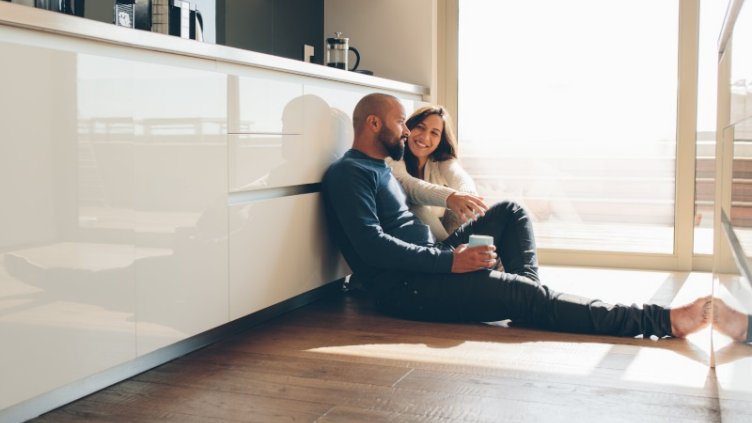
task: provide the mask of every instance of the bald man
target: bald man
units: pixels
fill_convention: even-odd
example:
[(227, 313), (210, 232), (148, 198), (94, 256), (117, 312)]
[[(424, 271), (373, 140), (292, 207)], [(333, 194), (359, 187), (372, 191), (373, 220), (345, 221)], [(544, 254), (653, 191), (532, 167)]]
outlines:
[[(397, 160), (401, 158), (409, 131), (405, 125), (405, 110), (397, 98), (376, 92), (361, 99), (353, 111), (354, 138), (352, 148), (328, 168), (323, 180), (323, 192), (329, 229), (348, 263), (380, 311), (404, 318), (435, 321), (489, 322), (509, 319), (547, 329), (570, 332), (633, 336), (682, 337), (709, 324), (711, 297), (701, 298), (685, 306), (671, 309), (656, 305), (614, 305), (573, 295), (555, 292), (539, 282), (537, 256), (531, 221), (526, 211), (515, 202), (501, 202), (492, 206), (479, 218), (462, 226), (442, 242), (436, 242), (428, 227), (408, 210), (406, 195), (385, 162), (387, 156)], [(467, 243), (472, 233), (493, 236), (495, 245), (468, 247)], [(497, 250), (505, 272), (492, 270), (497, 261)]]

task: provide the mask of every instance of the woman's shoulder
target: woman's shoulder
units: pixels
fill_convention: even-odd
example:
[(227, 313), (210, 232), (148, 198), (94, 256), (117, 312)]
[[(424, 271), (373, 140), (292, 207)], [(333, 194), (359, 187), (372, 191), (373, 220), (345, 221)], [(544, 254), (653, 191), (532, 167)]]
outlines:
[(460, 161), (456, 158), (449, 158), (449, 159), (438, 161), (430, 161), (429, 163), (442, 172), (447, 171), (461, 167)]

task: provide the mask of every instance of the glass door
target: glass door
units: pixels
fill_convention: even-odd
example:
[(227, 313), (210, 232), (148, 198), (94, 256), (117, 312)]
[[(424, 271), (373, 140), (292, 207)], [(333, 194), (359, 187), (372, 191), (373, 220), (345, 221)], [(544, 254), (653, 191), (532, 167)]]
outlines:
[(458, 130), (461, 159), (487, 200), (515, 199), (531, 210), (539, 248), (545, 252), (568, 252), (567, 263), (587, 263), (600, 252), (614, 263), (624, 262), (625, 257), (667, 256), (675, 268), (680, 251), (691, 264), (692, 235), (678, 236), (676, 227), (682, 226), (688, 234), (694, 223), (693, 193), (694, 181), (687, 178), (690, 194), (684, 197), (678, 176), (683, 162), (694, 170), (696, 84), (682, 85), (680, 81), (696, 81), (696, 39), (681, 34), (697, 30), (698, 2), (640, 0), (616, 2), (591, 0), (507, 2), (459, 0)]

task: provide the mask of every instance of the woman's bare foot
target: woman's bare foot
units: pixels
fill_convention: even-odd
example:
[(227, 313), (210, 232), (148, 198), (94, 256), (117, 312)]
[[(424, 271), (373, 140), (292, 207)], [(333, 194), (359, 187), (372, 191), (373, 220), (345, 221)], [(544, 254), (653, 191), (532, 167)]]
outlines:
[(710, 315), (712, 303), (712, 296), (698, 298), (691, 303), (680, 307), (670, 309), (670, 315), (672, 334), (675, 337), (682, 338), (707, 326), (710, 324)]
[(748, 324), (748, 316), (730, 307), (718, 297), (713, 300), (713, 325), (715, 329), (724, 334), (739, 342), (743, 342), (747, 340)]

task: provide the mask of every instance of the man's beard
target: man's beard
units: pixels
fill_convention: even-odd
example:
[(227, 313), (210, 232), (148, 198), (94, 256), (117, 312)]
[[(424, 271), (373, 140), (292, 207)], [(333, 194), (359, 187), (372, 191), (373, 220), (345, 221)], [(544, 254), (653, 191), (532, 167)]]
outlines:
[(398, 161), (402, 159), (404, 152), (405, 148), (405, 144), (402, 138), (398, 138), (396, 142), (391, 141), (394, 139), (394, 135), (390, 134), (386, 128), (382, 128), (378, 136), (379, 141), (385, 146), (389, 155), (393, 160)]

